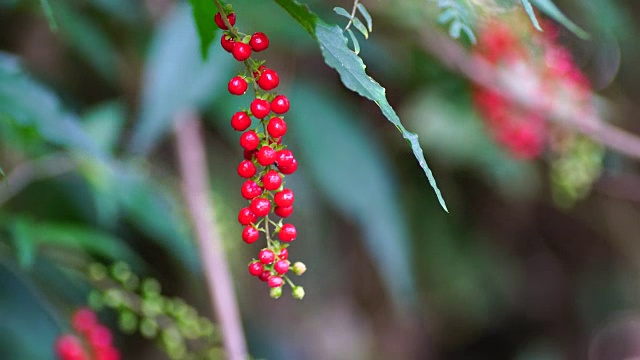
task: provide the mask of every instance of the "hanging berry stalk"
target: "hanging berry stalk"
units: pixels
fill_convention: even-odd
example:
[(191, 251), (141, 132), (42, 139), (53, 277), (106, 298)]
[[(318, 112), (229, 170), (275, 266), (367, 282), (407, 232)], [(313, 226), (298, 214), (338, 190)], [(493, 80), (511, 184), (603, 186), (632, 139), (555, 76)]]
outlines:
[[(228, 90), (233, 95), (244, 95), (249, 83), (253, 84), (255, 96), (248, 109), (244, 109), (234, 114), (231, 119), (231, 125), (234, 130), (241, 132), (240, 144), (244, 151), (244, 159), (239, 165), (237, 171), (240, 177), (247, 179), (241, 187), (241, 194), (248, 202), (248, 206), (240, 210), (238, 220), (243, 227), (242, 238), (247, 244), (257, 243), (263, 233), (267, 244), (259, 251), (258, 258), (249, 263), (249, 273), (267, 284), (271, 289), (270, 295), (274, 298), (280, 298), (285, 283), (292, 287), (292, 297), (299, 299), (304, 298), (304, 289), (294, 284), (286, 274), (290, 271), (299, 276), (307, 269), (303, 263), (297, 262), (292, 267), (288, 257), (288, 244), (297, 238), (297, 230), (293, 224), (282, 222), (293, 213), (294, 194), (292, 190), (285, 187), (284, 177), (297, 171), (297, 161), (292, 152), (282, 143), (288, 127), (284, 117), (290, 106), (288, 98), (273, 91), (279, 86), (279, 77), (276, 71), (265, 66), (263, 61), (252, 59), (252, 53), (266, 50), (269, 45), (269, 39), (264, 33), (258, 32), (251, 35), (241, 33), (235, 28), (236, 16), (228, 4), (225, 9), (217, 0), (215, 2), (218, 12), (215, 17), (215, 22), (223, 32), (220, 42), (222, 47), (237, 60), (244, 63), (245, 70), (229, 81)], [(282, 218), (276, 222), (271, 218), (276, 216)]]

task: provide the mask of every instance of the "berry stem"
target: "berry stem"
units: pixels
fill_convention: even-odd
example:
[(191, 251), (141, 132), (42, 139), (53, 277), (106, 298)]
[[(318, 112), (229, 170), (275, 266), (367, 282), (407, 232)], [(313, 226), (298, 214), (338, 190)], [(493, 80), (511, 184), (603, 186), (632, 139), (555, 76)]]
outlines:
[(290, 285), (292, 289), (295, 288), (295, 284), (293, 282), (287, 275), (284, 275), (282, 276), (286, 282)]

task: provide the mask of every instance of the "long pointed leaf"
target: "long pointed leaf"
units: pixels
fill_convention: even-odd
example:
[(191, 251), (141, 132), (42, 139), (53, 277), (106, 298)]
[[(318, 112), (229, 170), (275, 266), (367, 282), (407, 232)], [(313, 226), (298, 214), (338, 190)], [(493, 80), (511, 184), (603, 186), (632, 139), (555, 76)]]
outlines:
[(532, 23), (535, 28), (540, 31), (543, 31), (538, 22), (537, 18), (536, 18), (534, 10), (529, 0), (521, 0), (522, 3), (524, 8)]
[(353, 25), (366, 37), (364, 38), (368, 38), (368, 33), (367, 29), (361, 21), (357, 18), (353, 18)]
[(359, 11), (364, 18), (367, 24), (368, 31), (371, 32), (372, 32), (372, 18), (371, 16), (365, 7), (362, 3), (358, 3), (357, 7)]
[(354, 48), (354, 50), (353, 50), (355, 54), (359, 54), (360, 50), (359, 42), (358, 41), (355, 35), (351, 29), (347, 29), (347, 33), (349, 34), (353, 44)]
[(557, 7), (552, 0), (531, 0), (536, 7), (541, 11), (552, 18), (557, 21), (568, 29), (572, 32), (577, 36), (585, 40), (590, 38), (590, 35), (588, 33), (573, 22), (563, 13)]

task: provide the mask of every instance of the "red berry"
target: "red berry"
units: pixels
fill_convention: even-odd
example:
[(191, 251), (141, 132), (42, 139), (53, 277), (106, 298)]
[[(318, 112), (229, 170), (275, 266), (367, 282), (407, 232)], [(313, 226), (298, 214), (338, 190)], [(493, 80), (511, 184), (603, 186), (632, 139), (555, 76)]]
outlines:
[(252, 200), (250, 204), (250, 208), (253, 213), (257, 216), (260, 217), (265, 216), (270, 213), (271, 207), (271, 203), (268, 199), (264, 198), (257, 197)]
[(282, 174), (288, 175), (292, 174), (296, 171), (298, 166), (297, 161), (295, 158), (292, 161), (290, 166), (282, 166), (279, 164), (278, 163), (278, 168)]
[(267, 126), (267, 130), (270, 136), (274, 138), (279, 138), (285, 135), (287, 131), (287, 125), (285, 121), (281, 118), (279, 117), (274, 117), (269, 120), (269, 122)]
[(286, 248), (282, 248), (280, 252), (279, 257), (282, 260), (287, 260), (288, 258), (288, 249)]
[(251, 225), (248, 225), (243, 229), (242, 236), (243, 241), (247, 243), (247, 244), (251, 244), (255, 242), (259, 239), (260, 234), (258, 230)]
[(237, 169), (237, 172), (240, 177), (245, 178), (250, 178), (252, 177), (256, 174), (257, 170), (255, 166), (252, 161), (247, 160), (243, 160), (239, 165)]
[(233, 38), (225, 34), (223, 34), (221, 38), (221, 45), (224, 50), (230, 53), (232, 51), (235, 40), (233, 40)]
[(257, 148), (260, 142), (260, 140), (258, 136), (255, 131), (251, 130), (243, 133), (240, 138), (240, 145), (246, 150), (253, 150)]
[(282, 286), (283, 282), (283, 280), (281, 277), (277, 276), (270, 276), (268, 279), (268, 283), (269, 287), (274, 288), (276, 288)]
[(296, 239), (297, 235), (297, 231), (294, 225), (290, 224), (283, 224), (278, 235), (280, 239), (281, 240), (285, 242), (290, 242)]
[(273, 170), (268, 170), (262, 178), (263, 186), (264, 189), (269, 191), (279, 189), (282, 183), (282, 179), (277, 171)]
[(280, 207), (288, 207), (293, 205), (295, 199), (293, 191), (289, 189), (283, 189), (283, 190), (275, 194), (274, 199), (275, 204)]
[(278, 206), (276, 206), (274, 210), (274, 213), (279, 216), (283, 218), (286, 218), (290, 216), (293, 212), (293, 207), (291, 206), (284, 207)]
[(253, 149), (255, 150), (244, 150), (243, 152), (243, 156), (245, 160), (253, 160), (253, 159), (256, 153), (257, 155), (257, 150)]
[(267, 270), (265, 270), (259, 275), (259, 279), (264, 282), (267, 282), (270, 276), (271, 276), (271, 272)]
[(257, 69), (258, 70), (253, 72), (254, 78), (259, 78), (260, 74), (265, 70), (268, 68), (264, 65), (262, 65)]
[(242, 186), (241, 189), (241, 193), (244, 199), (250, 200), (253, 199), (261, 194), (262, 194), (263, 189), (255, 182), (251, 180), (247, 180)]
[(235, 42), (232, 50), (232, 54), (235, 59), (239, 61), (243, 61), (247, 59), (251, 56), (251, 48), (249, 45), (239, 41)]
[(290, 266), (288, 261), (284, 260), (278, 260), (274, 265), (274, 270), (279, 274), (284, 274), (288, 271)]
[(229, 81), (228, 86), (228, 91), (233, 95), (243, 95), (246, 91), (248, 87), (246, 80), (239, 76), (235, 76)]
[(111, 346), (112, 340), (112, 335), (110, 329), (102, 325), (97, 325), (91, 329), (87, 335), (87, 339), (90, 345), (94, 348), (102, 348)]
[(260, 75), (257, 81), (259, 86), (263, 89), (267, 91), (271, 90), (275, 88), (279, 85), (279, 78), (277, 74), (274, 70), (269, 69), (265, 69)]
[(80, 340), (75, 336), (70, 334), (66, 334), (61, 336), (56, 340), (55, 345), (55, 349), (56, 353), (61, 360), (88, 360), (89, 358)]
[(290, 107), (290, 103), (287, 97), (283, 95), (277, 95), (271, 103), (271, 108), (274, 113), (278, 114), (282, 114), (286, 113), (289, 109)]
[(257, 32), (252, 35), (252, 36), (250, 40), (250, 44), (253, 50), (257, 52), (259, 52), (267, 49), (269, 45), (269, 40), (267, 36), (263, 33), (261, 32)]
[(239, 131), (243, 131), (250, 127), (251, 125), (251, 119), (247, 113), (242, 111), (239, 111), (234, 114), (231, 119), (231, 125), (234, 130)]
[(264, 269), (264, 268), (263, 264), (258, 261), (255, 261), (249, 264), (249, 270), (250, 274), (254, 276), (258, 276), (261, 275)]
[(113, 346), (109, 346), (104, 348), (98, 349), (94, 349), (95, 355), (95, 356), (94, 360), (120, 360), (121, 356), (120, 357), (120, 352), (115, 348)]
[[(216, 24), (220, 29), (225, 30), (229, 30), (224, 22), (220, 13), (216, 13), (214, 20)], [(231, 26), (234, 26), (236, 22), (236, 17), (235, 13), (231, 13), (227, 15), (227, 19)]]
[(95, 326), (98, 325), (98, 320), (96, 315), (91, 309), (84, 307), (76, 310), (72, 316), (72, 325), (75, 330), (81, 333), (87, 332), (88, 331)]
[(291, 167), (295, 159), (293, 154), (292, 151), (284, 149), (285, 150), (279, 150), (276, 155), (276, 159), (279, 168), (284, 167)]
[(270, 105), (268, 101), (261, 99), (257, 98), (252, 101), (252, 102), (250, 106), (251, 111), (253, 115), (254, 116), (259, 119), (262, 119), (268, 115), (270, 111)]
[(257, 216), (251, 211), (249, 207), (244, 207), (246, 208), (241, 209), (238, 215), (238, 220), (241, 225), (248, 225), (256, 221), (257, 220)]
[(263, 249), (259, 252), (258, 257), (260, 261), (260, 262), (266, 265), (273, 263), (275, 259), (275, 255), (272, 250), (268, 249)]
[(263, 166), (267, 166), (272, 164), (276, 161), (276, 157), (277, 151), (272, 148), (268, 146), (262, 146), (257, 153), (256, 156), (258, 163)]

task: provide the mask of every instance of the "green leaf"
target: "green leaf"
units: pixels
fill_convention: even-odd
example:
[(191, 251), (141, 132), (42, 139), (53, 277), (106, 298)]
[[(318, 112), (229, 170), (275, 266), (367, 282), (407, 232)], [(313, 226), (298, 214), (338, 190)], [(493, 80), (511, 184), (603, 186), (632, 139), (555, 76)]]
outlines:
[(114, 153), (121, 136), (126, 117), (124, 104), (119, 101), (109, 101), (98, 105), (90, 109), (87, 113), (82, 116), (84, 121), (82, 125), (87, 133), (92, 139), (95, 144), (105, 153)]
[(321, 20), (306, 7), (293, 0), (274, 0), (299, 22), (318, 42), (326, 64), (338, 72), (343, 83), (347, 88), (376, 103), (386, 118), (395, 125), (402, 135), (409, 143), (414, 154), (435, 192), (441, 206), (447, 211), (447, 207), (430, 169), (427, 164), (416, 134), (410, 132), (405, 129), (396, 113), (386, 99), (385, 89), (365, 72), (365, 66), (362, 60), (352, 51), (347, 47), (347, 40), (339, 27), (326, 24)]
[(364, 38), (368, 38), (368, 33), (367, 29), (361, 21), (357, 18), (353, 18), (353, 25), (366, 37)]
[(0, 118), (7, 117), (11, 120), (11, 124), (18, 127), (34, 129), (39, 137), (51, 143), (96, 156), (101, 156), (102, 154), (82, 128), (79, 121), (75, 115), (65, 110), (57, 96), (50, 90), (37, 82), (24, 72), (16, 57), (0, 52)]
[(459, 39), (461, 31), (462, 24), (459, 20), (455, 19), (451, 24), (449, 30), (449, 34), (452, 38), (457, 39)]
[[(338, 97), (330, 95), (332, 91), (316, 85), (304, 85), (297, 83), (292, 90), (290, 97), (292, 104), (302, 104), (298, 106), (292, 106), (288, 115), (293, 119), (301, 120), (291, 130), (300, 144), (305, 145), (295, 150), (303, 159), (317, 186), (343, 215), (356, 223), (362, 232), (366, 247), (375, 263), (380, 264), (379, 269), (393, 269), (379, 272), (389, 293), (399, 309), (416, 300), (415, 282), (412, 273), (410, 242), (404, 215), (397, 199), (399, 186), (391, 161), (382, 147), (357, 111), (345, 107)], [(310, 114), (322, 118), (321, 122), (302, 121)], [(330, 144), (322, 137), (318, 137), (318, 133), (331, 134)]]
[(198, 39), (188, 5), (178, 5), (172, 14), (170, 14), (157, 30), (151, 45), (145, 69), (140, 119), (134, 129), (129, 148), (133, 153), (144, 154), (152, 149), (167, 131), (171, 129), (173, 115), (182, 110), (200, 107), (226, 88), (225, 84), (231, 71), (232, 56), (221, 56), (223, 50), (218, 46), (213, 46), (208, 60), (204, 61), (200, 54)]
[(590, 35), (588, 33), (573, 22), (561, 12), (559, 8), (554, 4), (552, 0), (531, 0), (536, 7), (541, 11), (547, 15), (560, 23), (577, 36), (585, 40), (590, 38)]
[(372, 18), (369, 13), (365, 7), (362, 3), (358, 3), (357, 7), (359, 11), (364, 18), (367, 24), (368, 31), (371, 32), (372, 32)]
[(334, 7), (333, 9), (337, 14), (345, 17), (350, 20), (351, 20), (351, 14), (345, 9), (341, 7)]
[(521, 0), (522, 3), (524, 8), (532, 23), (535, 28), (540, 31), (543, 31), (539, 24), (532, 6), (529, 0)]
[(437, 23), (444, 24), (448, 23), (454, 19), (458, 17), (458, 10), (452, 7), (453, 8), (448, 8), (439, 15), (437, 19)]
[(347, 29), (348, 34), (349, 34), (353, 44), (354, 48), (353, 52), (357, 55), (360, 51), (359, 43), (355, 35), (351, 29)]
[(53, 11), (49, 2), (49, 0), (40, 0), (41, 5), (44, 13), (48, 21), (51, 30), (55, 32), (58, 28), (58, 25), (56, 20), (53, 14)]
[(214, 20), (217, 10), (214, 1), (210, 0), (189, 0), (192, 8), (192, 15), (195, 21), (200, 41), (200, 49), (203, 60), (207, 58), (210, 46), (216, 35), (217, 27)]

